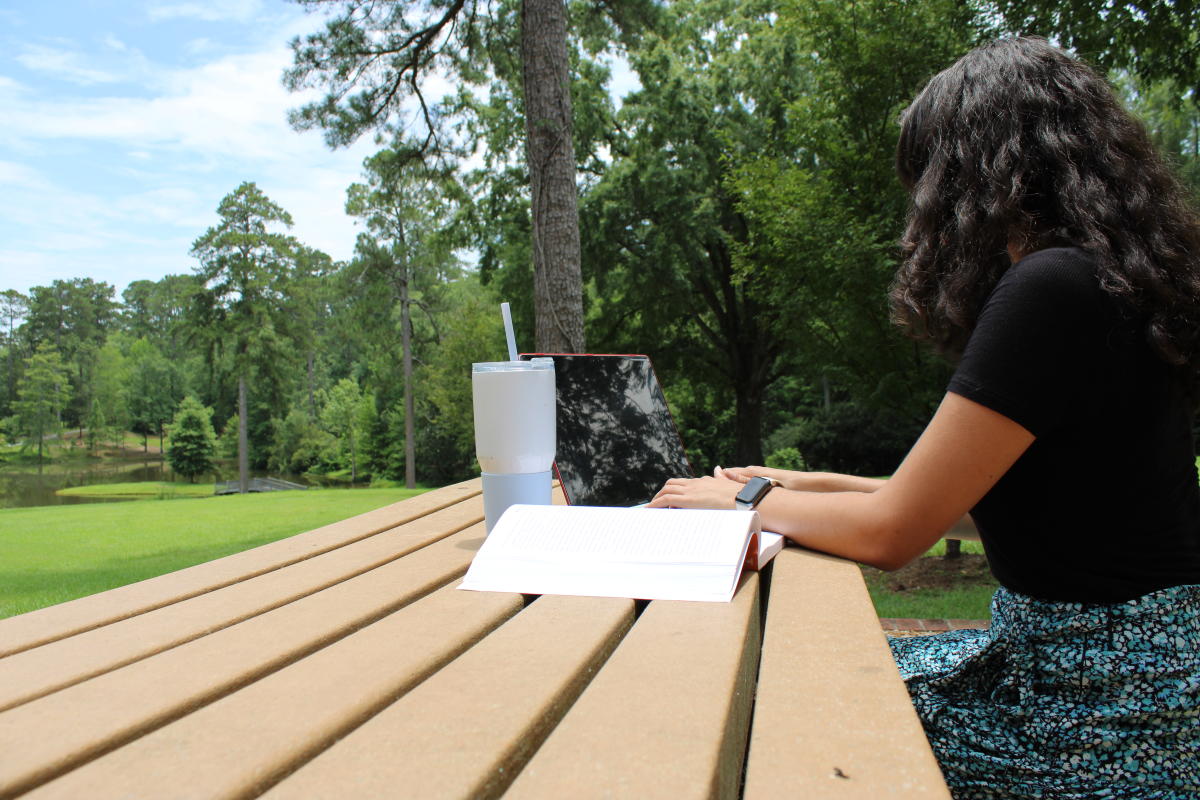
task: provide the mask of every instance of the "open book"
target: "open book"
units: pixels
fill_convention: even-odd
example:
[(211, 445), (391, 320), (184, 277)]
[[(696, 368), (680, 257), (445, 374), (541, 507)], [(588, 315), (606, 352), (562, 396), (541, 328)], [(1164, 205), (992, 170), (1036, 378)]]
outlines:
[(766, 564), (783, 546), (783, 536), (762, 531), (757, 513), (752, 511), (515, 505), (505, 511), (476, 555), (460, 588), (469, 590), (727, 602), (731, 600), (743, 567), (756, 569)]

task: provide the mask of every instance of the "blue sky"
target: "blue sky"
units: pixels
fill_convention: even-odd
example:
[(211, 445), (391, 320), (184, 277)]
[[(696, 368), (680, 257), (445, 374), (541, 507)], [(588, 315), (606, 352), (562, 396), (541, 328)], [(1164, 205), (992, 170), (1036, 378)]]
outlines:
[(291, 61), (288, 41), (321, 25), (323, 17), (281, 0), (137, 0), (132, 2), (73, 0), (46, 3), (0, 0), (0, 288), (23, 291), (59, 279), (89, 277), (115, 285), (118, 295), (130, 281), (192, 271), (191, 243), (215, 222), (220, 199), (248, 179), (295, 217), (294, 236), (338, 259), (349, 258), (357, 231), (343, 211), (346, 186), (359, 179), (362, 160), (376, 148), (368, 136), (346, 150), (329, 151), (318, 132), (297, 133), (287, 126), (286, 111), (304, 100), (281, 87), (281, 72)]

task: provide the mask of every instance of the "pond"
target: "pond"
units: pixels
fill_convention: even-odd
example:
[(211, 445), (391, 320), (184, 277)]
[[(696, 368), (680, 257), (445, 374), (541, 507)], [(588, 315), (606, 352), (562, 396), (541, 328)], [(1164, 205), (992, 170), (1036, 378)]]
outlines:
[[(25, 463), (16, 464), (0, 462), (0, 508), (7, 508), (101, 502), (122, 502), (115, 498), (56, 495), (58, 489), (99, 484), (153, 481), (171, 481), (177, 479), (170, 467), (156, 453), (147, 456), (94, 460), (73, 460), (67, 463), (47, 463), (41, 466)], [(219, 474), (197, 478), (197, 482), (205, 483), (236, 478), (236, 467), (223, 469)], [(269, 477), (279, 477), (305, 485), (315, 485), (318, 481), (308, 476), (281, 475), (272, 473)], [(268, 477), (266, 472), (251, 471), (253, 477)]]

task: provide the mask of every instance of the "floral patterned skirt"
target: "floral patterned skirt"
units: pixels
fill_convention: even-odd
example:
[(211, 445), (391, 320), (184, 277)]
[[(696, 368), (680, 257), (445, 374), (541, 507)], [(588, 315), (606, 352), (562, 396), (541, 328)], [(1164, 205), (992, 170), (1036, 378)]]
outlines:
[(1070, 800), (1101, 798), (1182, 800), (1200, 798), (1200, 585), (1165, 589), (1119, 604), (1093, 604), (1041, 601), (1000, 588), (992, 602), (992, 619), (989, 631), (956, 631), (932, 636), (891, 639), (892, 651), (955, 800), (1027, 798)]

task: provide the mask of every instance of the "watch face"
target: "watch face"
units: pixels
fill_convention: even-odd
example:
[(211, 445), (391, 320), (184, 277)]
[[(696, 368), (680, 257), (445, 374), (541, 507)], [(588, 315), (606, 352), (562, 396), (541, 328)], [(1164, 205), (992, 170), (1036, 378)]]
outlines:
[(736, 502), (747, 506), (753, 508), (767, 491), (773, 486), (773, 482), (766, 478), (760, 477), (755, 477), (750, 479), (744, 487), (739, 492), (736, 497)]

